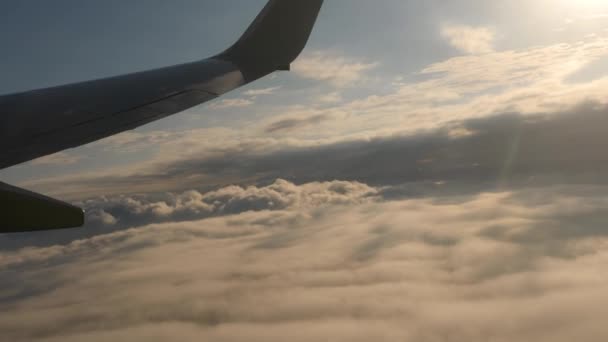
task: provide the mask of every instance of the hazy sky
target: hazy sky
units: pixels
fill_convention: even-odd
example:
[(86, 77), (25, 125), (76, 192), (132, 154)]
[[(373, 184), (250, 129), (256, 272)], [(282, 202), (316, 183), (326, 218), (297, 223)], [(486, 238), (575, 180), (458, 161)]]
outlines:
[[(0, 332), (12, 341), (166, 341), (284, 341), (453, 341), (606, 341), (608, 330), (603, 322), (608, 306), (606, 267), (608, 239), (608, 153), (608, 4), (598, 0), (479, 1), (327, 0), (309, 44), (290, 72), (277, 73), (217, 100), (133, 131), (1, 171), (0, 180), (71, 201), (87, 209), (88, 226), (81, 230), (0, 236)], [(217, 53), (237, 39), (266, 1), (243, 1), (26, 1), (0, 1), (0, 94), (126, 73), (191, 61)]]

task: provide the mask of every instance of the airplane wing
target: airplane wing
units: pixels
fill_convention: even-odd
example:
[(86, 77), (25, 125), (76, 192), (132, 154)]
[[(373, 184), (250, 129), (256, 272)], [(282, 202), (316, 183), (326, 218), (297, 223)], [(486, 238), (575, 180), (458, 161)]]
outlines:
[[(305, 46), (324, 0), (270, 0), (243, 35), (236, 43), (222, 53), (207, 59), (185, 64), (110, 78), (0, 96), (0, 169), (5, 168), (117, 134), (180, 112), (215, 98), (278, 70), (287, 70)], [(10, 214), (7, 209), (17, 203), (34, 217), (41, 208), (31, 203), (43, 203), (48, 199), (37, 194), (31, 202), (25, 201), (17, 202), (17, 192), (22, 199), (34, 194), (0, 183), (0, 233), (7, 232), (50, 229), (58, 227), (74, 226), (73, 208), (67, 204), (63, 206), (51, 205), (51, 212), (58, 213), (63, 207), (67, 215), (64, 223), (61, 215), (50, 215), (43, 225), (25, 215)]]

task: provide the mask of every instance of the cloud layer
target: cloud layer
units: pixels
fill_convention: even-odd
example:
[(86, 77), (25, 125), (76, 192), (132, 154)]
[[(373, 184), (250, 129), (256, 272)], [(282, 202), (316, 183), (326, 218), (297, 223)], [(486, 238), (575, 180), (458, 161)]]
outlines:
[[(233, 184), (246, 185), (267, 185), (280, 178), (299, 184), (311, 182), (340, 180), (355, 181), (377, 186), (419, 182), (454, 182), (471, 181), (491, 188), (519, 183), (530, 185), (548, 180), (552, 182), (602, 182), (608, 166), (606, 155), (596, 147), (608, 144), (608, 139), (603, 128), (607, 126), (606, 106), (590, 102), (560, 113), (531, 115), (508, 113), (485, 118), (451, 122), (439, 129), (425, 131), (412, 135), (398, 135), (373, 138), (357, 138), (319, 143), (280, 138), (252, 139), (239, 140), (236, 136), (233, 143), (213, 145), (214, 139), (206, 139), (209, 144), (190, 151), (189, 140), (198, 146), (209, 132), (177, 138), (164, 145), (167, 150), (163, 154), (174, 159), (145, 165), (141, 169), (123, 174), (101, 174), (46, 181), (49, 188), (62, 190), (57, 195), (70, 197), (71, 191), (79, 196), (90, 197), (100, 194), (121, 194), (128, 188), (131, 193), (144, 192), (179, 191), (196, 188), (206, 190)], [(276, 129), (304, 125), (296, 120), (270, 126)], [(45, 183), (38, 183), (39, 190), (45, 192)]]
[(326, 205), (344, 204), (357, 204), (373, 200), (378, 194), (377, 190), (362, 183), (338, 181), (309, 183), (299, 186), (284, 180), (278, 179), (272, 184), (262, 187), (251, 186), (247, 187), (231, 186), (204, 193), (194, 190), (178, 194), (170, 193), (151, 195), (141, 195), (121, 196), (88, 200), (83, 203), (90, 215), (92, 224), (100, 224), (107, 227), (119, 225), (123, 227), (168, 221), (173, 222), (236, 214), (252, 211), (295, 209), (304, 209)]
[(329, 83), (338, 88), (351, 87), (355, 85), (364, 78), (366, 72), (377, 66), (377, 63), (366, 63), (350, 59), (335, 53), (324, 51), (318, 51), (301, 57), (294, 63), (293, 70), (296, 74), (303, 78), (329, 82)]
[[(606, 279), (602, 271), (607, 259), (608, 235), (603, 227), (608, 220), (605, 186), (564, 186), (479, 194), (471, 197), (444, 197), (391, 201), (360, 201), (360, 195), (372, 189), (355, 183), (293, 185), (280, 181), (266, 189), (249, 189), (253, 193), (269, 192), (276, 187), (292, 188), (289, 202), (277, 210), (247, 212), (215, 218), (158, 224), (80, 240), (64, 245), (0, 253), (0, 302), (2, 306), (0, 329), (8, 340), (66, 341), (151, 340), (283, 341), (287, 337), (296, 341), (327, 340), (338, 341), (401, 340), (434, 341), (447, 339), (474, 341), (570, 341), (575, 338), (593, 342), (606, 340), (603, 318), (607, 312)], [(246, 190), (234, 188), (212, 194), (241, 201)], [(339, 201), (324, 196), (330, 193)]]
[(489, 28), (483, 27), (474, 27), (463, 25), (445, 25), (442, 29), (441, 33), (450, 43), (454, 47), (468, 54), (481, 54), (493, 52), (493, 45), (495, 37), (495, 32)]

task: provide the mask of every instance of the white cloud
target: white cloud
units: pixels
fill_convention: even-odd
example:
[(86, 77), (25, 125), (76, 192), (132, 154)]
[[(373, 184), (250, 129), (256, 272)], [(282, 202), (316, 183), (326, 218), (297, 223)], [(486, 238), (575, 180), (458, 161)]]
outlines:
[(96, 208), (95, 210), (90, 213), (87, 213), (87, 219), (90, 224), (99, 224), (105, 226), (112, 226), (118, 223), (118, 220), (112, 215), (106, 212), (105, 210)]
[(438, 341), (448, 336), (457, 341), (571, 341), (573, 336), (584, 341), (603, 342), (608, 336), (603, 319), (608, 312), (605, 273), (608, 239), (602, 224), (607, 216), (606, 187), (541, 188), (520, 192), (489, 193), (467, 198), (439, 198), (334, 206), (302, 206), (187, 222), (154, 225), (76, 241), (68, 245), (0, 252), (0, 301), (3, 305), (0, 328), (7, 340), (50, 341), (165, 340), (196, 341), (205, 340), (238, 341), (330, 340), (335, 341)]
[[(347, 139), (355, 133), (361, 136), (373, 136), (397, 134), (411, 134), (444, 126), (451, 122), (494, 115), (498, 113), (513, 112), (528, 114), (561, 112), (588, 101), (606, 103), (608, 76), (600, 73), (592, 79), (574, 82), (570, 81), (571, 75), (608, 54), (608, 38), (604, 36), (594, 36), (573, 44), (558, 44), (532, 47), (519, 50), (496, 51), (455, 57), (426, 66), (417, 73), (423, 79), (409, 82), (407, 77), (394, 84), (392, 92), (375, 94), (374, 90), (367, 96), (350, 101), (335, 102), (314, 110), (314, 115), (325, 117), (348, 117), (344, 120), (326, 121), (316, 127), (314, 132), (309, 130), (293, 131), (291, 136), (304, 138), (329, 136)], [(281, 111), (281, 117), (301, 117), (301, 108), (295, 107)], [(325, 65), (318, 61), (310, 65)], [(321, 71), (318, 78), (323, 78)]]
[(277, 87), (273, 87), (258, 89), (252, 89), (244, 92), (243, 94), (246, 96), (255, 97), (260, 96), (271, 95), (275, 93), (277, 91), (281, 89), (281, 88), (282, 87), (278, 86)]
[(481, 117), (507, 112), (517, 112), (526, 114), (551, 113), (567, 110), (587, 101), (606, 103), (608, 84), (608, 75), (599, 74), (594, 79), (578, 82), (570, 82), (569, 77), (585, 66), (608, 54), (607, 37), (598, 37), (572, 44), (559, 44), (519, 50), (500, 51), (478, 55), (460, 56), (427, 66), (418, 73), (426, 79), (416, 82), (403, 82), (396, 86), (393, 93), (370, 96), (324, 109), (328, 113), (345, 112), (349, 114), (348, 120), (326, 127), (327, 134), (349, 133), (354, 131), (367, 132), (371, 135), (416, 132), (440, 127), (450, 122)]
[(493, 45), (495, 37), (495, 33), (492, 29), (485, 27), (474, 27), (463, 25), (443, 25), (441, 32), (442, 36), (449, 41), (450, 44), (457, 49), (468, 54), (483, 54), (493, 52)]
[[(346, 138), (339, 134), (333, 139), (299, 139), (293, 137), (303, 131), (317, 132), (335, 122), (352, 121), (352, 116), (332, 117), (318, 116), (329, 113), (323, 110), (303, 112), (301, 116), (281, 117), (276, 121), (268, 121), (262, 126), (269, 138), (240, 137), (237, 133), (228, 139), (226, 134), (201, 131), (174, 138), (163, 146), (161, 159), (125, 169), (44, 179), (21, 186), (60, 198), (78, 200), (92, 196), (144, 192), (178, 191), (195, 188), (213, 189), (230, 184), (266, 184), (268, 179), (285, 178), (296, 182), (339, 179), (385, 184), (426, 180), (441, 181), (473, 177), (487, 181), (502, 176), (495, 170), (504, 170), (506, 159), (517, 167), (507, 170), (507, 178), (519, 182), (535, 174), (557, 173), (564, 179), (588, 182), (592, 180), (602, 182), (605, 169), (604, 155), (594, 147), (608, 142), (601, 128), (606, 126), (606, 106), (591, 102), (562, 112), (534, 115), (510, 113), (472, 120), (448, 122), (438, 129), (423, 131), (416, 134), (397, 134), (389, 136), (360, 135)], [(426, 160), (432, 161), (423, 167), (418, 163)], [(518, 140), (517, 146), (513, 146), (514, 138)]]
[(303, 78), (327, 82), (338, 88), (350, 87), (354, 86), (365, 77), (366, 73), (377, 66), (377, 63), (368, 63), (359, 61), (327, 51), (319, 51), (310, 53), (301, 57), (294, 63), (293, 68), (294, 73)]
[[(93, 225), (111, 227), (119, 223), (123, 225), (131, 225), (173, 220), (180, 221), (191, 219), (226, 215), (254, 211), (294, 209), (303, 209), (328, 205), (342, 205), (363, 203), (375, 200), (378, 195), (378, 190), (357, 182), (315, 182), (297, 186), (290, 182), (280, 179), (267, 186), (261, 187), (251, 186), (247, 187), (231, 186), (204, 193), (193, 190), (177, 194), (169, 193), (154, 196), (140, 195), (105, 197), (99, 199), (87, 200), (83, 204)], [(116, 217), (122, 216), (120, 222)]]
[(242, 93), (247, 98), (235, 98), (221, 99), (211, 102), (207, 106), (212, 109), (234, 109), (250, 107), (255, 104), (255, 100), (260, 96), (265, 96), (274, 94), (278, 90), (282, 88), (279, 86), (273, 87), (258, 89), (251, 89)]
[(239, 98), (235, 99), (224, 99), (212, 102), (208, 105), (209, 108), (216, 109), (222, 109), (239, 108), (248, 107), (254, 104), (254, 103), (255, 102), (250, 99), (242, 99)]

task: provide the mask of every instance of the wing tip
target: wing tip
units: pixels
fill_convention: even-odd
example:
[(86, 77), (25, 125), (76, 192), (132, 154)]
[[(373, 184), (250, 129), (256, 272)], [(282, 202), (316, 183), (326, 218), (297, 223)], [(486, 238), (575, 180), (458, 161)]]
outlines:
[(0, 233), (15, 233), (62, 229), (82, 227), (85, 223), (85, 215), (84, 210), (73, 205), (32, 192), (3, 183), (0, 183), (0, 209), (4, 213), (0, 219)]
[(232, 62), (241, 68), (244, 72), (258, 77), (277, 70), (284, 70), (297, 58), (306, 45), (313, 29), (324, 0), (269, 0), (264, 8), (237, 42), (221, 54), (217, 55), (216, 58)]

